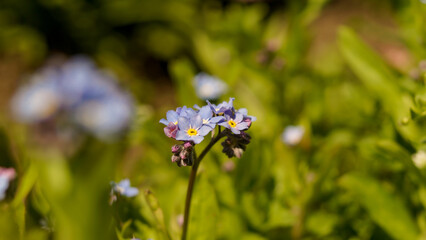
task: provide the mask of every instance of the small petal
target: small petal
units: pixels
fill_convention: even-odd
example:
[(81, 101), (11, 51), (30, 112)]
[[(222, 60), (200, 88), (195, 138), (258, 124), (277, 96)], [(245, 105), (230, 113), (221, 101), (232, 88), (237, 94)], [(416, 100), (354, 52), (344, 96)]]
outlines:
[(235, 120), (235, 122), (239, 123), (240, 122), (243, 120), (243, 114), (239, 113), (236, 113)]
[(198, 135), (203, 136), (207, 135), (212, 129), (211, 127), (207, 126), (202, 126), (198, 131)]
[(239, 130), (243, 130), (248, 129), (249, 126), (247, 122), (242, 122), (238, 124), (237, 123), (236, 129)]
[(133, 197), (137, 195), (138, 195), (139, 191), (138, 189), (133, 187), (128, 187), (130, 188), (125, 189), (124, 193), (122, 195), (129, 197)]
[(190, 119), (190, 124), (192, 128), (196, 128), (197, 129), (201, 127), (203, 123), (203, 121), (200, 115), (198, 114), (194, 116)]
[(193, 136), (192, 139), (196, 145), (197, 144), (198, 144), (203, 141), (204, 137), (202, 136)]
[(169, 110), (166, 115), (167, 116), (167, 120), (170, 122), (174, 122), (178, 121), (179, 116), (178, 113), (174, 112), (176, 111), (170, 110)]
[(189, 137), (185, 131), (181, 130), (179, 130), (176, 135), (176, 140), (187, 141), (191, 140), (191, 138)]
[(235, 128), (230, 128), (231, 131), (235, 134), (240, 134), (240, 131)]
[(178, 124), (180, 130), (184, 130), (184, 131), (188, 130), (190, 125), (190, 121), (187, 118), (183, 117), (179, 117)]
[(209, 120), (210, 123), (217, 123), (225, 120), (226, 119), (222, 116), (216, 116), (218, 117), (214, 117)]

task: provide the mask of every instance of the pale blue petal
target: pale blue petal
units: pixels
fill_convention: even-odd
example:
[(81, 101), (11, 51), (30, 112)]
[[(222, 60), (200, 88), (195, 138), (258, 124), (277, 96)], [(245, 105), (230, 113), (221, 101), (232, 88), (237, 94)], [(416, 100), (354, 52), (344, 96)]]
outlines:
[(204, 137), (202, 136), (193, 136), (191, 140), (196, 144), (198, 144), (203, 141)]
[(209, 106), (205, 106), (200, 109), (199, 114), (203, 120), (205, 120), (210, 119), (213, 115), (211, 108)]
[(167, 116), (167, 120), (170, 122), (174, 122), (178, 121), (179, 116), (178, 113), (172, 110), (169, 110), (166, 115)]
[(237, 123), (236, 128), (238, 130), (243, 130), (248, 129), (248, 123), (244, 122), (242, 122), (238, 124)]
[(129, 197), (133, 197), (137, 195), (138, 195), (139, 191), (138, 189), (133, 187), (128, 187), (130, 188), (126, 188), (122, 195)]
[(121, 181), (118, 183), (118, 187), (119, 186), (123, 188), (129, 187), (130, 185), (130, 181), (129, 179), (125, 179)]
[(201, 127), (203, 123), (201, 116), (198, 114), (197, 114), (190, 119), (190, 123), (191, 127), (197, 129)]
[(168, 125), (170, 123), (165, 119), (164, 118), (160, 120), (160, 124), (161, 123), (165, 125)]
[(209, 120), (209, 123), (217, 123), (223, 121), (225, 121), (225, 118), (222, 116), (216, 116), (218, 117), (214, 117)]
[(234, 128), (230, 128), (231, 131), (235, 134), (240, 134), (240, 131), (238, 129)]
[(243, 114), (240, 113), (236, 113), (236, 117), (235, 117), (234, 121), (237, 123), (241, 122), (243, 119)]
[(185, 141), (191, 140), (191, 138), (187, 135), (185, 131), (181, 130), (177, 132), (176, 136), (176, 140)]
[(243, 114), (243, 115), (247, 115), (248, 114), (248, 110), (246, 108), (242, 108), (237, 111)]
[(212, 129), (211, 127), (205, 125), (201, 127), (198, 131), (198, 135), (203, 136), (207, 135)]
[(188, 119), (184, 117), (179, 117), (178, 123), (179, 129), (185, 131), (189, 129), (190, 123), (189, 119)]

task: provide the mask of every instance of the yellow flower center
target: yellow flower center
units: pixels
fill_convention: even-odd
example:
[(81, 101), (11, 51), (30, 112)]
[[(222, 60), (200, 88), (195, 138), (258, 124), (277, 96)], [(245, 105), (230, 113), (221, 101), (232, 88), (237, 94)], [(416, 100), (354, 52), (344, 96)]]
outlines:
[(188, 129), (187, 133), (190, 137), (191, 136), (197, 135), (197, 130), (192, 128), (191, 128), (189, 129)]
[(236, 125), (235, 121), (233, 121), (232, 119), (228, 121), (228, 123), (232, 128), (236, 127), (237, 123)]
[(178, 123), (178, 121), (173, 122), (174, 125), (177, 125)]

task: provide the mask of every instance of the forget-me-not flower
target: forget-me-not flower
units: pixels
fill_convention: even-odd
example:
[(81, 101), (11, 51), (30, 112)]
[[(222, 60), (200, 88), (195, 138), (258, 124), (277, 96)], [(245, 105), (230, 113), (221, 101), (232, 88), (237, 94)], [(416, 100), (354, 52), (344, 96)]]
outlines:
[(116, 194), (127, 197), (133, 197), (139, 194), (139, 190), (137, 188), (133, 187), (130, 186), (130, 180), (128, 179), (123, 179), (125, 180), (121, 180), (119, 183), (111, 182), (112, 188), (111, 193), (110, 204), (111, 204), (118, 199), (117, 198)]
[(180, 117), (178, 121), (178, 125), (179, 129), (176, 136), (176, 140), (188, 141), (192, 141), (196, 144), (200, 143), (204, 138), (204, 136), (208, 134), (212, 129), (212, 128), (206, 125), (203, 125), (203, 121), (200, 115), (196, 113), (196, 115), (191, 117), (191, 118)]
[(216, 124), (224, 119), (223, 116), (219, 116), (213, 117), (213, 113), (210, 107), (209, 106), (205, 106), (201, 108), (200, 107), (199, 114), (201, 116), (203, 124), (212, 128), (213, 129), (216, 125)]
[(197, 96), (201, 99), (206, 100), (213, 100), (217, 99), (227, 91), (227, 85), (223, 81), (216, 77), (209, 75), (205, 73), (198, 73), (194, 78), (194, 84)]
[(82, 56), (77, 56), (71, 58), (63, 64), (58, 64), (45, 67), (35, 74), (27, 85), (18, 90), (12, 100), (12, 109), (16, 116), (23, 122), (36, 124), (46, 120), (60, 121), (62, 125), (73, 125), (90, 133), (100, 138), (104, 138), (115, 135), (124, 130), (128, 127), (132, 119), (134, 110), (133, 102), (130, 96), (119, 88), (114, 77), (110, 74), (97, 68), (93, 61), (86, 57)]
[(224, 127), (229, 129), (235, 134), (240, 134), (240, 131), (245, 130), (249, 128), (249, 124), (246, 122), (242, 120), (244, 120), (244, 116), (242, 113), (238, 112), (235, 114), (235, 118), (230, 115), (224, 115), (224, 122), (219, 123), (219, 125), (224, 126)]
[(213, 104), (211, 104), (208, 100), (207, 102), (214, 114), (218, 115), (229, 114), (234, 114), (235, 110), (233, 106), (233, 102), (235, 98), (230, 98), (229, 102), (227, 102), (225, 101), (217, 105)]

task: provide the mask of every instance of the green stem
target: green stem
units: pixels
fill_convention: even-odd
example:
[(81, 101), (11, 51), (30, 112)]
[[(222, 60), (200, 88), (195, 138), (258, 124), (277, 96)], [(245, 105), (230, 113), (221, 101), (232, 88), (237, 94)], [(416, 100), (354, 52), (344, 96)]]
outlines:
[(216, 137), (215, 136), (198, 157), (194, 154), (194, 160), (193, 165), (190, 176), (188, 185), (186, 199), (185, 203), (184, 218), (182, 237), (181, 240), (186, 240), (189, 220), (190, 208), (193, 190), (194, 185), (197, 172), (199, 164), (207, 153), (213, 146), (218, 141), (224, 136), (225, 136), (222, 131)]

